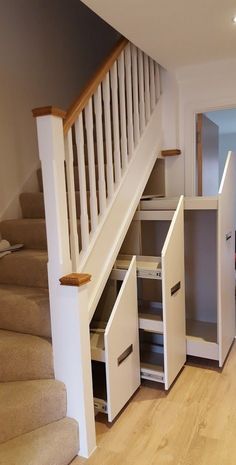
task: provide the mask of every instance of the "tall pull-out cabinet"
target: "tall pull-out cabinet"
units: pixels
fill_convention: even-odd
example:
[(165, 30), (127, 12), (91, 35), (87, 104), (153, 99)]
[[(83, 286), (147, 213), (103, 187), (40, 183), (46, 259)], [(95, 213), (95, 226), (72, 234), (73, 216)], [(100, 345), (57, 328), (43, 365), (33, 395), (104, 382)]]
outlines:
[[(235, 336), (235, 304), (234, 239), (234, 228), (235, 169), (233, 153), (229, 153), (226, 163), (218, 195), (214, 197), (193, 197), (184, 199), (184, 235), (185, 277), (186, 329), (186, 338), (187, 354), (210, 359), (218, 361), (222, 367)], [(141, 202), (141, 210), (156, 210), (164, 209), (169, 212), (176, 207), (177, 199), (162, 198)]]
[(151, 211), (145, 212), (140, 210), (136, 213), (128, 234), (122, 248), (122, 252), (115, 265), (120, 268), (127, 266), (129, 259), (129, 254), (137, 253), (137, 268), (139, 315), (140, 341), (141, 376), (143, 378), (164, 383), (165, 389), (169, 388), (185, 363), (186, 359), (185, 327), (184, 270), (183, 197), (181, 197), (175, 212)]

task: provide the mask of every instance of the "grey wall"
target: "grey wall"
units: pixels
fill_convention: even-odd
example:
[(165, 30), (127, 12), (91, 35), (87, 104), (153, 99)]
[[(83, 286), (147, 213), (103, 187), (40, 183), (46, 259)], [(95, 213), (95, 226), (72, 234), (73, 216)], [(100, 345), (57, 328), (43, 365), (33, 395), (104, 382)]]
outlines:
[(0, 55), (1, 59), (0, 76), (0, 216), (14, 216), (19, 212), (15, 199), (38, 164), (37, 145), (35, 123), (31, 114), (32, 108), (51, 104), (66, 109), (79, 94), (88, 79), (113, 46), (119, 35), (78, 0), (0, 0)]

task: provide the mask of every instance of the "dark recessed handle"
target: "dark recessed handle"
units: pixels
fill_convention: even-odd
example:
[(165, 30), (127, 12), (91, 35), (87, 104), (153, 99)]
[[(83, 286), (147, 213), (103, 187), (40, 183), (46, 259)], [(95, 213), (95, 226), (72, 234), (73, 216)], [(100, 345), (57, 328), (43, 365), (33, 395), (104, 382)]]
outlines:
[(232, 237), (232, 233), (230, 230), (230, 232), (226, 234), (226, 241), (227, 241)]
[(132, 344), (118, 357), (117, 362), (118, 366), (122, 364), (128, 357), (133, 351), (133, 346)]
[(181, 287), (181, 282), (179, 281), (178, 283), (174, 285), (171, 289), (171, 296), (173, 296)]

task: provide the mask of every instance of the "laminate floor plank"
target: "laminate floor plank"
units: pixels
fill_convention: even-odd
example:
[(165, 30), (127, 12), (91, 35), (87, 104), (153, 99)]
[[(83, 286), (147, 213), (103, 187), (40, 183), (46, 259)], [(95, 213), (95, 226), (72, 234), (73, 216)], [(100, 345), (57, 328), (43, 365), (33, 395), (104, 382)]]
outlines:
[(149, 382), (144, 382), (127, 406), (121, 413), (112, 426), (108, 423), (103, 415), (98, 415), (96, 420), (97, 438), (98, 448), (88, 461), (78, 457), (78, 465), (84, 464), (89, 465), (236, 465), (236, 344), (234, 344), (223, 370), (216, 369), (213, 364), (191, 360), (184, 368), (169, 392), (164, 391), (163, 386)]

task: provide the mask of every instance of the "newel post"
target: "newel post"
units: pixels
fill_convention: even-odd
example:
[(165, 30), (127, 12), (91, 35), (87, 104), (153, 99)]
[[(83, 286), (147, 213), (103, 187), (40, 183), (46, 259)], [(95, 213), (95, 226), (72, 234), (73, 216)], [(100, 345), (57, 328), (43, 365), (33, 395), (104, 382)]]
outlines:
[(72, 267), (70, 251), (67, 198), (65, 178), (65, 154), (63, 125), (64, 111), (51, 107), (47, 107), (33, 110), (33, 114), (37, 119), (37, 127), (39, 152), (42, 168), (47, 236), (48, 256), (48, 275), (54, 366), (55, 378), (65, 383), (67, 391), (67, 415), (77, 420), (79, 424), (80, 444), (80, 455), (88, 458), (96, 447), (95, 423), (94, 418), (89, 328), (88, 293), (89, 279), (80, 279), (79, 284), (69, 286), (60, 284), (60, 278), (71, 273)]

